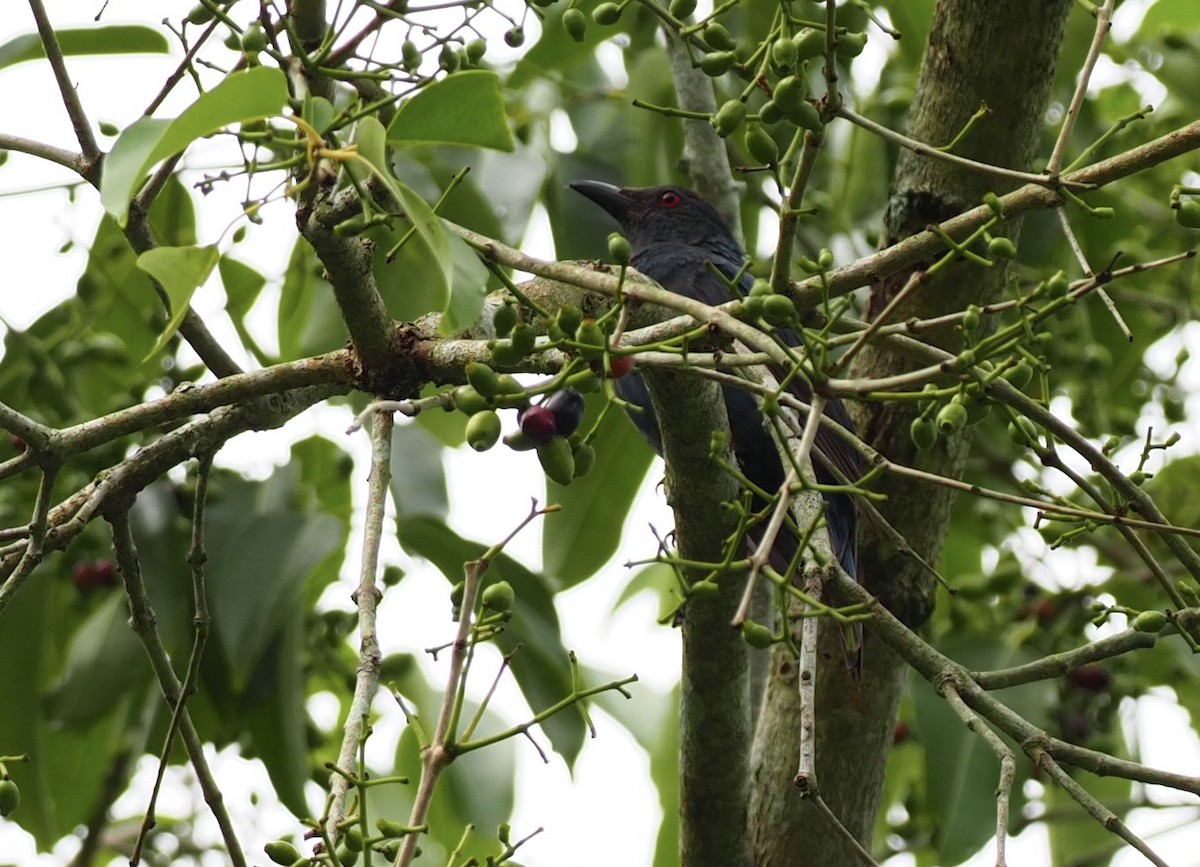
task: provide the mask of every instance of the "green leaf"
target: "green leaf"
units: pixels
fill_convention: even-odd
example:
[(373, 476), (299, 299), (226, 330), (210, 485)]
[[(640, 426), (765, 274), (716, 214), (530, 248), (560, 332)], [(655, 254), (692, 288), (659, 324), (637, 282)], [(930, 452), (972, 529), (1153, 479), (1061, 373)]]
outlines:
[(123, 593), (110, 593), (71, 637), (62, 674), (46, 696), (45, 710), (48, 717), (57, 723), (82, 729), (109, 714), (115, 701), (126, 700), (134, 689), (150, 683), (152, 675), (145, 659), (145, 649), (129, 625), (129, 609)]
[(608, 412), (604, 419), (593, 442), (596, 452), (596, 463), (590, 473), (566, 487), (547, 481), (547, 500), (562, 505), (561, 511), (547, 516), (543, 538), (543, 568), (559, 589), (570, 587), (596, 573), (615, 554), (630, 505), (643, 485), (653, 454), (623, 412)]
[(288, 98), (286, 79), (279, 70), (262, 67), (256, 67), (245, 71), (232, 73), (213, 89), (203, 94), (175, 120), (142, 117), (123, 132), (106, 158), (101, 186), (101, 199), (106, 209), (123, 227), (127, 222), (129, 202), (149, 170), (159, 161), (183, 151), (195, 140), (232, 124), (261, 119), (279, 113)]
[(514, 140), (507, 122), (497, 74), (486, 70), (471, 70), (454, 74), (423, 88), (401, 105), (387, 131), (387, 140), (397, 143), (435, 143), (463, 145), (507, 151), (514, 151)]
[[(135, 25), (114, 25), (94, 28), (64, 29), (55, 31), (59, 46), (65, 56), (144, 53), (153, 54), (164, 54), (169, 52), (169, 46), (165, 37), (157, 29)], [(40, 35), (30, 32), (14, 38), (0, 46), (0, 69), (20, 63), (46, 58), (45, 51)]]
[(454, 235), (446, 235), (451, 252), (453, 272), (449, 297), (439, 324), (439, 332), (444, 336), (455, 335), (472, 327), (479, 319), (487, 293), (489, 273), (475, 252), (466, 242)]
[(190, 247), (155, 247), (138, 256), (137, 263), (140, 268), (158, 281), (166, 292), (171, 303), (171, 317), (147, 357), (153, 356), (163, 348), (179, 327), (189, 308), (192, 295), (208, 278), (218, 261), (220, 251), (214, 246)]
[(300, 594), (311, 571), (344, 542), (343, 523), (321, 511), (298, 512), (286, 504), (295, 497), (299, 470), (288, 465), (277, 470), (266, 484), (249, 482), (231, 475), (220, 477), (220, 498), (215, 498), (207, 513), (209, 561), (206, 570), (217, 643), (230, 670), (233, 691), (244, 690), (261, 659), (281, 634), (289, 618), (286, 601)]
[(281, 359), (293, 360), (337, 349), (343, 345), (347, 338), (346, 329), (334, 299), (331, 285), (323, 278), (323, 268), (311, 247), (303, 238), (298, 238), (291, 254), (284, 276), (277, 323), (277, 336)]
[(266, 278), (254, 268), (240, 261), (223, 255), (218, 262), (218, 269), (227, 297), (225, 308), (242, 342), (252, 351), (259, 362), (265, 366), (271, 364), (276, 360), (263, 351), (248, 330), (244, 320), (266, 283)]
[(397, 522), (402, 525), (407, 519), (427, 516), (443, 519), (449, 514), (449, 501), (442, 461), (443, 445), (428, 432), (413, 423), (394, 426), (391, 453), (391, 480), (390, 489), (395, 505)]
[(304, 620), (296, 597), (285, 605), (288, 609), (277, 638), (268, 649), (254, 675), (244, 715), (239, 717), (251, 739), (253, 754), (260, 758), (268, 772), (275, 792), (284, 805), (296, 816), (305, 815), (308, 809), (303, 789), (309, 778), (306, 696), (304, 676), (306, 649), (304, 642)]

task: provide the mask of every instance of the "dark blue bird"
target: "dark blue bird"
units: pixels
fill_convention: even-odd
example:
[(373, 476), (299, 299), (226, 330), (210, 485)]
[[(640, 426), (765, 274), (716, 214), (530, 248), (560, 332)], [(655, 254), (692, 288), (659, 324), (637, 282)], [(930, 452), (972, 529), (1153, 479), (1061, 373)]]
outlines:
[[(714, 305), (733, 300), (729, 287), (708, 269), (709, 262), (733, 281), (748, 258), (717, 211), (696, 193), (681, 187), (623, 188), (595, 181), (580, 181), (570, 185), (614, 217), (633, 250), (632, 266), (670, 291)], [(778, 492), (786, 476), (774, 443), (752, 394), (732, 386), (722, 386), (729, 420), (732, 443), (741, 470), (749, 480), (768, 493)], [(857, 579), (856, 516), (853, 498), (841, 493), (825, 493), (826, 519), (832, 548), (845, 572)], [(821, 484), (838, 484), (828, 466), (835, 467), (852, 482), (860, 476), (858, 455), (826, 428), (820, 427), (815, 443), (814, 473)], [(630, 413), (632, 420), (656, 451), (662, 453), (659, 429), (644, 381), (635, 373), (615, 381), (618, 395), (644, 411)], [(797, 540), (791, 533), (780, 533), (773, 554), (773, 565), (782, 571), (796, 550)], [(850, 431), (854, 428), (841, 402), (829, 400), (824, 414)], [(811, 399), (811, 389), (798, 375), (790, 380), (790, 391), (807, 404)], [(782, 336), (792, 345), (800, 344), (795, 332), (783, 331)], [(748, 291), (753, 281), (747, 272), (741, 276), (741, 289)], [(753, 508), (760, 509), (766, 504), (757, 497)]]

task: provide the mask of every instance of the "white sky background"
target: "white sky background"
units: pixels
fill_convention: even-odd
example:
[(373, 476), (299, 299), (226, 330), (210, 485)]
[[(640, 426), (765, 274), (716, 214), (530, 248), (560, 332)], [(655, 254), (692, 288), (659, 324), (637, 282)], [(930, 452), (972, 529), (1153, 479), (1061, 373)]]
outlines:
[[(530, 867), (598, 867), (612, 863), (649, 864), (661, 815), (644, 756), (621, 726), (594, 710), (600, 736), (586, 744), (572, 778), (560, 758), (544, 765), (529, 745), (518, 742), (518, 805), (513, 821), (514, 838), (545, 828), (517, 857)], [(621, 563), (653, 554), (654, 544), (645, 525), (670, 528), (671, 515), (649, 483), (630, 520), (619, 552), (603, 574), (560, 596), (562, 631), (584, 664), (604, 667), (616, 676), (636, 672), (642, 680), (631, 691), (665, 691), (678, 679), (678, 632), (655, 625), (656, 604), (646, 595), (609, 614), (627, 576)], [(101, 210), (97, 194), (85, 185), (72, 205), (63, 190), (0, 200), (0, 326), (22, 329), (73, 291)], [(446, 462), (455, 529), (482, 542), (503, 538), (534, 497), (545, 497), (540, 471), (532, 457), (497, 448), (483, 456), (457, 452)], [(424, 613), (448, 611), (447, 583), (429, 567), (409, 560), (385, 532), (384, 560), (404, 565), (409, 574), (384, 600), (379, 631), (384, 653), (442, 644), (453, 634), (453, 623)], [(124, 126), (133, 121), (180, 59), (172, 39), (173, 55), (123, 59), (68, 59), (90, 119)], [(348, 446), (356, 458), (356, 504), (363, 505), (369, 451), (365, 432), (346, 438), (347, 410), (317, 407), (278, 431), (242, 435), (221, 452), (219, 462), (262, 478), (285, 459), (291, 442), (317, 432)], [(75, 143), (47, 64), (35, 62), (0, 71), (0, 114), (7, 132), (69, 148)], [(295, 837), (299, 827), (284, 809), (272, 805), (271, 788), (260, 766), (240, 760), (230, 748), (215, 761), (245, 851), (252, 862), (263, 863), (262, 843), (282, 835)], [(235, 254), (267, 275), (256, 334), (267, 347), (274, 344), (273, 314), (287, 255), (295, 235), (290, 202), (273, 205)], [(1151, 765), (1200, 774), (1200, 750), (1183, 714), (1168, 694), (1141, 701), (1137, 712), (1157, 724), (1141, 727), (1143, 758)], [(232, 182), (197, 200), (200, 244), (214, 242), (239, 210), (244, 185)], [(0, 195), (72, 181), (68, 171), (14, 153), (0, 173)], [(0, 863), (55, 865), (65, 863), (76, 847), (68, 841), (52, 856), (35, 856), (31, 838), (0, 821)], [(1070, 552), (1046, 553), (1035, 533), (1022, 540), (1021, 553), (1052, 584), (1051, 574), (1084, 576), (1091, 565)], [(376, 766), (386, 766), (404, 719), (385, 692), (375, 705), (382, 717), (371, 743)], [(216, 278), (195, 297), (194, 305), (227, 347), (238, 343), (223, 311), (224, 296)], [(162, 804), (164, 814), (197, 813), (203, 835), (218, 836), (195, 790), (167, 786)], [(349, 608), (361, 539), (361, 514), (341, 581), (325, 595), (328, 607)], [(48, 0), (48, 11), (56, 25), (87, 26), (101, 4)], [(1045, 857), (1045, 832), (1036, 826), (1010, 845), (1010, 863), (1036, 865)], [(17, 2), (0, 21), (0, 43), (35, 28), (25, 4)], [(509, 551), (536, 569), (540, 560), (540, 525), (516, 538)], [(495, 697), (496, 709), (515, 722), (530, 713), (511, 681)], [(111, 0), (103, 18), (107, 24), (144, 18), (146, 4), (133, 0)], [(1151, 843), (1174, 864), (1196, 864), (1193, 831), (1190, 849), (1184, 833), (1175, 847), (1158, 838)], [(535, 221), (525, 248), (534, 255), (554, 256), (545, 216)], [(146, 787), (135, 785), (135, 792), (118, 803), (115, 815), (141, 814)], [(154, 19), (183, 16), (192, 3), (173, 0), (154, 4)], [(193, 88), (183, 84), (159, 115), (172, 116), (192, 97)], [(320, 726), (335, 727), (330, 700), (310, 706)], [(1133, 823), (1139, 833), (1173, 822), (1174, 817), (1154, 814)], [(495, 669), (495, 654), (479, 661), (480, 692)], [(213, 167), (199, 146), (186, 163), (192, 168)], [(145, 758), (138, 770), (141, 781), (151, 780), (155, 762)], [(1122, 867), (1145, 862), (1131, 850), (1115, 862)], [(444, 666), (428, 665), (431, 684), (443, 683)], [(986, 849), (970, 864), (979, 867), (993, 863), (994, 853)], [(526, 20), (527, 47), (537, 39), (533, 16)], [(1171, 359), (1182, 340), (1155, 353), (1163, 361)], [(868, 51), (861, 62), (877, 69), (883, 58)], [(505, 55), (499, 41), (489, 44), (489, 60)], [(320, 791), (312, 785), (310, 807), (320, 810)], [(888, 864), (910, 865), (913, 859), (900, 855)], [(1133, 11), (1150, 3), (1129, 1), (1124, 8)], [(173, 769), (172, 778), (189, 779), (185, 769)], [(66, 241), (76, 242), (70, 253), (57, 253)], [(250, 792), (259, 794), (259, 806), (250, 807)], [(1195, 363), (1189, 378), (1200, 380)], [(570, 142), (569, 130), (555, 137)]]

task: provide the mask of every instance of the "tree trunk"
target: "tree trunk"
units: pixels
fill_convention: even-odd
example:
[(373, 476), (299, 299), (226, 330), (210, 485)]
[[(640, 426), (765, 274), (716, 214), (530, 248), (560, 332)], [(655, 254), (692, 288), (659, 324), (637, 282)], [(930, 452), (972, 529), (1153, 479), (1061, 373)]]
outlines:
[[(983, 102), (992, 112), (957, 148), (955, 153), (997, 165), (1028, 170), (1037, 148), (1070, 0), (1020, 0), (999, 4), (980, 4), (971, 0), (948, 0), (938, 3), (911, 113), (909, 136), (938, 146), (952, 140)], [(817, 770), (821, 793), (849, 831), (869, 848), (899, 701), (908, 669), (867, 631), (862, 682), (856, 684), (847, 674), (836, 629), (827, 624), (822, 633), (821, 664), (818, 671)], [(755, 740), (751, 812), (752, 846), (757, 867), (783, 867), (857, 865), (860, 859), (789, 783), (796, 771), (799, 710), (794, 661), (777, 653)], [(979, 202), (984, 192), (1009, 190), (1011, 183), (906, 151), (900, 155), (886, 221), (889, 244)], [(915, 403), (854, 407), (864, 439), (891, 459), (955, 477), (961, 475), (969, 444), (965, 435), (941, 440), (935, 448), (918, 454), (908, 435)], [(888, 496), (880, 510), (927, 562), (937, 562), (955, 497), (946, 489), (883, 477), (875, 488)], [(934, 597), (931, 579), (884, 541), (865, 533), (860, 541), (860, 557), (868, 588), (909, 625), (918, 625), (928, 617)], [(892, 320), (930, 316), (995, 299), (1005, 283), (1005, 267), (986, 269), (959, 262), (941, 279), (926, 284)], [(860, 378), (892, 375), (912, 365), (879, 345), (870, 345), (857, 357), (853, 373)], [(873, 287), (869, 312), (876, 315), (912, 274), (904, 271)], [(961, 337), (951, 330), (927, 339), (954, 351), (961, 349)], [(1019, 226), (1010, 222), (1006, 233), (1015, 238)]]

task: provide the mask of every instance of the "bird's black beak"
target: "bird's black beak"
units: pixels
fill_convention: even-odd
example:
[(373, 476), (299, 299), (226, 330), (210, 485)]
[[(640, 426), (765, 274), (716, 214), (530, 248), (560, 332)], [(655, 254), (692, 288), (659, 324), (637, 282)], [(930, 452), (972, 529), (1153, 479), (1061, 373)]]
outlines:
[(570, 187), (591, 200), (602, 208), (620, 223), (624, 223), (630, 207), (633, 203), (633, 199), (620, 188), (614, 185), (597, 181), (585, 180), (571, 183)]

